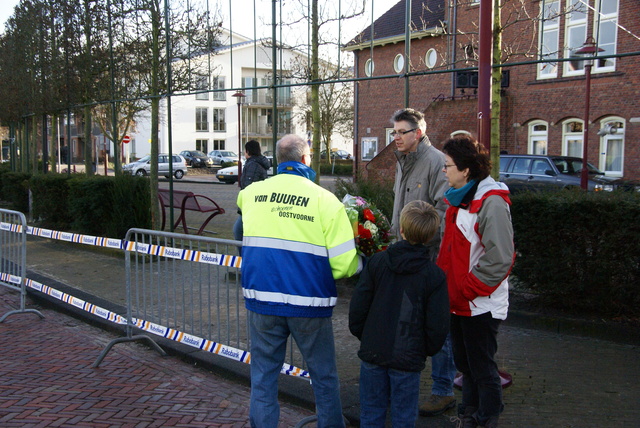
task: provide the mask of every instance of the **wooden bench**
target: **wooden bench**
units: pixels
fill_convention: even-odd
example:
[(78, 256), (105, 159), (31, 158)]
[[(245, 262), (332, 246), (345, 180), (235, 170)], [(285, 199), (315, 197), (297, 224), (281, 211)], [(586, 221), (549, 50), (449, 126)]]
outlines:
[[(201, 235), (209, 222), (216, 216), (220, 214), (224, 214), (226, 211), (210, 198), (203, 195), (197, 195), (192, 192), (188, 191), (173, 190), (173, 207), (180, 210), (180, 214), (173, 227), (174, 231), (181, 223), (185, 234), (188, 234), (188, 229), (197, 229), (192, 227), (188, 227), (186, 221), (186, 211), (194, 211), (204, 213), (211, 213), (197, 230), (197, 234)], [(162, 209), (162, 226), (161, 230), (164, 230), (166, 221), (166, 211), (170, 206), (170, 194), (169, 189), (158, 189), (158, 196)]]

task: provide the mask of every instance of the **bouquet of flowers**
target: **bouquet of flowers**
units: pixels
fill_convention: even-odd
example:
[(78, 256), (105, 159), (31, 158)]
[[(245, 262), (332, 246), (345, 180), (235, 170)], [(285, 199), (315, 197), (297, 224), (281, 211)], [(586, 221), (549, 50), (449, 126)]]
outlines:
[(342, 201), (345, 206), (348, 217), (352, 224), (359, 254), (369, 257), (377, 252), (385, 250), (390, 243), (392, 238), (390, 231), (390, 223), (386, 217), (381, 211), (361, 197), (347, 194)]

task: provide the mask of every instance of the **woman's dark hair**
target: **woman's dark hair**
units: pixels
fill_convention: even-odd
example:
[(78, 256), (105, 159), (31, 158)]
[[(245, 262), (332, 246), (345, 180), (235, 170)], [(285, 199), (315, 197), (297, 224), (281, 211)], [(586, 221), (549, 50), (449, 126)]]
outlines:
[(247, 153), (251, 156), (259, 156), (261, 155), (261, 151), (260, 144), (258, 141), (254, 140), (249, 140), (245, 145), (245, 149)]
[(470, 135), (458, 135), (445, 141), (442, 151), (451, 158), (459, 170), (469, 169), (469, 180), (482, 180), (490, 175), (492, 166), (488, 151), (474, 138)]

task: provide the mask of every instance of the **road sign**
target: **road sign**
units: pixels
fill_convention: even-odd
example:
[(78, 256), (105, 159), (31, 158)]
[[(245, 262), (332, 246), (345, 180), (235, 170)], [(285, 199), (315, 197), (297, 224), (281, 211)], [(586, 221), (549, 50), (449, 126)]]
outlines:
[(130, 143), (131, 139), (128, 135), (125, 135), (122, 139), (122, 143), (126, 144)]

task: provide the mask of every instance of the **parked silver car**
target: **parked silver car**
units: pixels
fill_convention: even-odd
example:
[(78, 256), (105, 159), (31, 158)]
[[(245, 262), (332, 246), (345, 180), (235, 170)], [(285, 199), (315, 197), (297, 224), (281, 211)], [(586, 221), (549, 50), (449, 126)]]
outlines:
[[(136, 161), (130, 163), (123, 166), (123, 171), (133, 175), (144, 176), (150, 174), (150, 164), (151, 156), (147, 155)], [(180, 155), (174, 154), (172, 158), (172, 162), (173, 174), (176, 179), (180, 179), (187, 174), (187, 164), (185, 158)], [(169, 154), (158, 154), (158, 176), (162, 175), (169, 179)]]
[(231, 163), (238, 164), (238, 155), (232, 151), (222, 150), (213, 150), (208, 153), (208, 155), (213, 161), (214, 165), (218, 165), (220, 166), (224, 163)]

